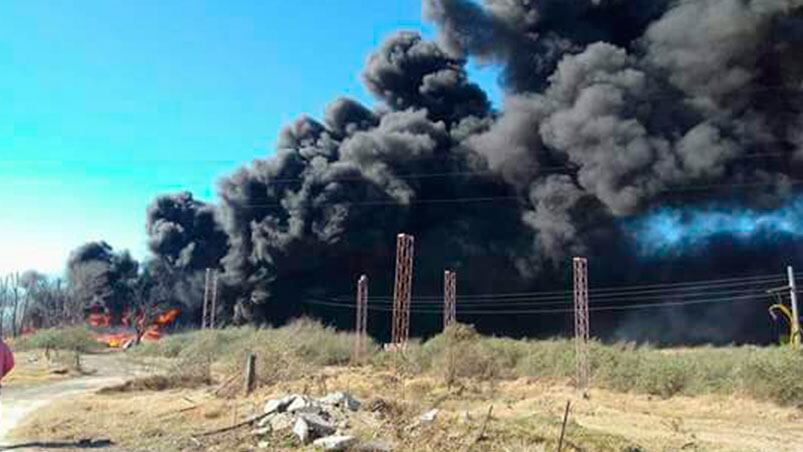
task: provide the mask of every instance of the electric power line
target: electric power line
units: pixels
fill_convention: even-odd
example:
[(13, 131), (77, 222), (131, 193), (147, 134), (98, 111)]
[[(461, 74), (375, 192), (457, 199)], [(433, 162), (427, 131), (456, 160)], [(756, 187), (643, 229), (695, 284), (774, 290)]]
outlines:
[[(736, 287), (754, 284), (779, 282), (786, 281), (785, 277), (769, 275), (755, 275), (757, 276), (735, 277), (674, 283), (664, 283), (637, 285), (590, 288), (595, 299), (605, 298), (624, 295), (647, 294), (668, 289), (676, 291), (686, 291), (705, 290), (715, 288)], [(486, 300), (499, 299), (512, 300), (523, 298), (530, 300), (545, 300), (564, 299), (571, 296), (572, 291), (540, 291), (538, 292), (527, 292), (460, 295), (460, 300)], [(433, 300), (439, 300), (439, 295), (414, 297), (412, 301)], [(369, 300), (381, 301), (393, 299), (389, 296), (369, 296)], [(351, 299), (351, 297), (339, 296), (335, 300)], [(798, 276), (803, 275), (801, 271)]]
[[(717, 303), (753, 301), (766, 298), (766, 293), (759, 294), (698, 300), (673, 302), (624, 305), (589, 307), (589, 311), (621, 311), (691, 305), (697, 305)], [(531, 310), (458, 310), (461, 315), (501, 315), (526, 314), (530, 315), (539, 314), (563, 314), (573, 312), (573, 309), (535, 309)], [(347, 309), (356, 309), (355, 305), (322, 301), (313, 301), (305, 300), (301, 302), (305, 304), (333, 307)], [(442, 310), (433, 309), (431, 310), (423, 310), (411, 309), (409, 312), (419, 314), (442, 314)], [(369, 304), (368, 310), (387, 312), (391, 312), (393, 309), (382, 306), (373, 306)]]
[[(766, 294), (766, 288), (758, 288), (760, 289), (742, 290), (729, 290), (707, 291), (695, 293), (679, 293), (657, 294), (649, 296), (618, 296), (600, 300), (592, 296), (589, 297), (591, 306), (601, 306), (631, 301), (652, 300), (689, 299), (717, 296), (735, 296), (749, 294)], [(565, 299), (550, 301), (543, 301), (532, 299), (523, 299), (508, 301), (494, 301), (490, 300), (482, 301), (469, 301), (460, 303), (461, 307), (471, 306), (496, 307), (510, 306), (519, 307), (527, 307), (560, 306), (572, 304), (572, 298), (563, 298)], [(410, 306), (429, 307), (440, 306), (435, 302), (417, 302), (413, 301)], [(382, 302), (373, 304), (381, 306), (389, 306), (389, 303)], [(339, 300), (331, 300), (335, 302), (339, 302)]]
[[(350, 206), (405, 206), (409, 205), (463, 203), (478, 203), (504, 201), (512, 201), (527, 202), (526, 198), (519, 195), (495, 195), (478, 197), (462, 197), (431, 199), (413, 199), (405, 201), (398, 200), (356, 201), (343, 201)], [(656, 191), (655, 194), (703, 191), (718, 188), (736, 188), (767, 187), (782, 184), (797, 186), (803, 183), (802, 179), (789, 179), (782, 182), (769, 182), (714, 184), (679, 187), (675, 188)], [(276, 208), (285, 207), (281, 202), (274, 203), (237, 204), (241, 207), (258, 208)], [(341, 204), (340, 202), (317, 202), (316, 205), (330, 204), (328, 205)], [(493, 207), (503, 207), (501, 204)]]

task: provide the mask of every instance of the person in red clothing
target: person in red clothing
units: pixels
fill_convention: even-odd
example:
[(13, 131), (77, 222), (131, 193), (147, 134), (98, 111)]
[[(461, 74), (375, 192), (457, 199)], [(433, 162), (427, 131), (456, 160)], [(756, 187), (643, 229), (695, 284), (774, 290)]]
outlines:
[(2, 379), (13, 369), (14, 365), (14, 358), (13, 354), (9, 348), (0, 337), (0, 382), (2, 382)]

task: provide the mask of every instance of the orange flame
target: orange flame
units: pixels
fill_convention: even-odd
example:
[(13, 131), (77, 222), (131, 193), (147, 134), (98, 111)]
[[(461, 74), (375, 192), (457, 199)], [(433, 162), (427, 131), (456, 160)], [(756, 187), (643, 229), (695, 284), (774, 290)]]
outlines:
[(87, 316), (87, 321), (91, 326), (101, 328), (108, 328), (110, 325), (111, 316), (107, 314), (97, 313), (92, 313)]
[(174, 322), (180, 313), (180, 310), (176, 308), (173, 308), (161, 314), (155, 319), (154, 324), (160, 327), (166, 326)]
[[(131, 330), (129, 326), (128, 313), (124, 312), (120, 324), (122, 331), (108, 332), (102, 332), (95, 335), (96, 340), (112, 348), (120, 348), (131, 342), (136, 340), (137, 335), (136, 331)], [(152, 341), (159, 340), (164, 334), (162, 330), (176, 320), (180, 313), (180, 309), (173, 308), (157, 315), (152, 324), (146, 328), (141, 339), (144, 341)], [(96, 328), (111, 328), (111, 317), (108, 313), (92, 313), (87, 316), (87, 323)], [(141, 328), (145, 320), (142, 312), (139, 313), (135, 321), (138, 326)]]

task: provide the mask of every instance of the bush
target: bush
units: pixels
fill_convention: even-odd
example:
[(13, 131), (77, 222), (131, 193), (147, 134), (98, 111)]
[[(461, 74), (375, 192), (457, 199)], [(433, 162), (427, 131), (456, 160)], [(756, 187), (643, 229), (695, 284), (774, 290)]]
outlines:
[[(132, 351), (138, 355), (177, 358), (176, 372), (190, 372), (200, 375), (207, 375), (214, 363), (219, 364), (227, 375), (238, 374), (242, 372), (248, 354), (253, 353), (257, 356), (257, 378), (259, 384), (270, 384), (303, 376), (314, 366), (344, 365), (352, 361), (355, 336), (351, 333), (342, 332), (307, 319), (300, 319), (280, 328), (266, 328), (244, 327), (198, 331), (169, 336), (155, 342), (141, 345)], [(369, 341), (367, 355), (374, 355), (377, 350), (376, 344)]]
[[(708, 347), (660, 350), (650, 346), (627, 343), (606, 344), (591, 342), (591, 385), (598, 387), (652, 394), (664, 397), (715, 393), (728, 394), (738, 393), (787, 405), (803, 406), (803, 354), (778, 347)], [(280, 329), (246, 327), (190, 332), (167, 337), (157, 342), (140, 345), (133, 353), (145, 355), (178, 358), (178, 369), (201, 376), (208, 375), (211, 363), (217, 363), (230, 375), (241, 372), (248, 353), (257, 354), (257, 375), (259, 384), (269, 384), (303, 377), (319, 366), (345, 365), (352, 362), (354, 335), (302, 318)], [(449, 385), (461, 378), (487, 380), (527, 376), (565, 380), (573, 378), (575, 370), (573, 341), (568, 339), (520, 340), (482, 336), (469, 326), (455, 324), (441, 334), (421, 343), (412, 339), (404, 353), (380, 351), (376, 343), (370, 342), (365, 362), (378, 367), (393, 369), (404, 374), (428, 373), (440, 376)]]
[(40, 330), (30, 335), (19, 339), (14, 343), (14, 347), (20, 350), (42, 349), (47, 350), (66, 350), (80, 353), (84, 353), (100, 349), (103, 346), (92, 336), (91, 331), (84, 327), (68, 327), (64, 328), (55, 328)]
[(440, 373), (447, 384), (451, 385), (459, 378), (474, 378), (482, 380), (487, 380), (499, 377), (502, 371), (502, 365), (490, 339), (482, 338), (472, 326), (453, 324), (446, 331), (423, 344), (418, 354), (419, 368), (425, 371), (435, 371)]

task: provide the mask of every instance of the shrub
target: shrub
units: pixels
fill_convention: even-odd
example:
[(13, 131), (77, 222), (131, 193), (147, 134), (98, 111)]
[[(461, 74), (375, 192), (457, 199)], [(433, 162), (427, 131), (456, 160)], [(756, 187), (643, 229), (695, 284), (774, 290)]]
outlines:
[[(783, 404), (803, 406), (803, 354), (779, 347), (707, 347), (663, 350), (647, 345), (628, 343), (603, 344), (591, 341), (591, 385), (621, 391), (631, 391), (669, 397), (679, 394), (738, 393)], [(307, 319), (302, 319), (280, 328), (261, 328), (245, 327), (191, 332), (166, 337), (155, 343), (141, 345), (133, 352), (144, 355), (177, 358), (177, 370), (203, 376), (208, 374), (211, 363), (218, 363), (230, 375), (241, 372), (247, 353), (256, 353), (258, 383), (267, 384), (303, 377), (317, 366), (344, 365), (351, 362), (355, 336)], [(529, 376), (566, 380), (574, 377), (574, 342), (568, 339), (520, 340), (482, 336), (469, 326), (456, 324), (423, 343), (411, 339), (404, 353), (380, 351), (375, 343), (370, 342), (365, 362), (377, 367), (389, 368), (406, 375), (425, 373), (439, 375), (448, 385), (460, 378), (489, 379)], [(42, 332), (42, 341), (51, 333)]]
[(446, 383), (450, 385), (458, 378), (475, 378), (483, 380), (493, 379), (501, 375), (501, 368), (499, 360), (489, 340), (479, 335), (473, 327), (459, 324), (453, 324), (446, 331), (423, 344), (419, 357), (422, 361), (420, 367), (428, 371), (436, 369), (441, 373)]
[(14, 344), (15, 348), (22, 350), (42, 349), (49, 350), (66, 350), (80, 353), (84, 353), (100, 349), (102, 346), (95, 339), (87, 328), (83, 327), (68, 327), (64, 328), (55, 328), (40, 330), (28, 336), (18, 339)]

